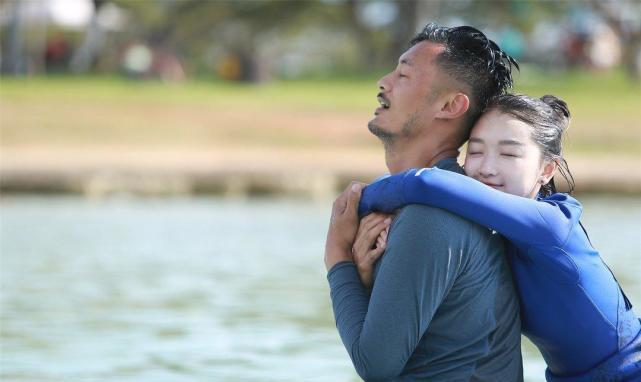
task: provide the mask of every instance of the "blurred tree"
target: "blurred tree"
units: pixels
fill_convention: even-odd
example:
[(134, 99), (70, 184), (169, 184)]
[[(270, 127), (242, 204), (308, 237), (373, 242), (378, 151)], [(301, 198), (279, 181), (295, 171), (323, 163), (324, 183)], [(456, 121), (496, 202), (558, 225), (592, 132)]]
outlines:
[(633, 80), (637, 82), (641, 81), (641, 63), (638, 61), (641, 56), (641, 3), (629, 1), (614, 1), (592, 0), (590, 3), (595, 11), (599, 13), (621, 40), (623, 52), (622, 57), (622, 62), (628, 76)]
[(257, 81), (259, 77), (258, 40), (264, 34), (277, 29), (282, 33), (302, 26), (296, 21), (301, 14), (318, 5), (318, 2), (308, 1), (203, 1), (197, 0), (142, 2), (134, 0), (115, 0), (120, 6), (129, 11), (133, 18), (139, 21), (141, 27), (137, 34), (154, 47), (171, 46), (184, 56), (197, 57), (211, 45), (215, 44), (226, 47), (230, 54), (235, 56), (240, 65), (237, 79), (243, 81)]
[(23, 19), (21, 10), (22, 4), (17, 1), (3, 1), (0, 5), (3, 11), (10, 15), (8, 24), (6, 28), (6, 33), (2, 33), (2, 53), (3, 58), (0, 63), (0, 72), (4, 74), (15, 75), (21, 75), (26, 73), (26, 59), (24, 49)]
[[(578, 10), (594, 9), (621, 39), (625, 66), (634, 78), (640, 78), (641, 16), (637, 15), (641, 3), (629, 0), (543, 2), (532, 0), (431, 0), (427, 1), (411, 0), (288, 0), (272, 1), (250, 0), (237, 1), (227, 0), (86, 0), (92, 2), (96, 11), (84, 31), (69, 30), (64, 33), (71, 46), (75, 46), (69, 65), (74, 72), (87, 72), (92, 70), (115, 71), (123, 57), (123, 51), (134, 44), (147, 46), (155, 58), (162, 57), (173, 60), (189, 74), (210, 74), (216, 68), (220, 77), (249, 82), (260, 81), (276, 73), (287, 77), (310, 73), (332, 73), (371, 74), (394, 64), (414, 34), (428, 22), (435, 22), (450, 26), (465, 23), (479, 27), (513, 54), (522, 54), (522, 60), (562, 67), (571, 60), (568, 46), (577, 32), (571, 30), (577, 19), (582, 20), (580, 28), (592, 27), (589, 21), (574, 16)], [(44, 70), (44, 65), (38, 66), (38, 55), (43, 56), (44, 49), (36, 49), (52, 28), (42, 21), (26, 20), (20, 10), (33, 3), (16, 0), (1, 0), (2, 73), (24, 73), (29, 70)], [(116, 27), (106, 27), (106, 21), (115, 13), (121, 14), (122, 22)], [(584, 64), (584, 57), (575, 57), (577, 64)], [(46, 31), (35, 36), (34, 28)]]
[[(372, 25), (372, 21), (364, 13), (364, 7), (370, 6), (375, 3), (358, 0), (348, 0), (339, 4), (345, 10), (341, 12), (344, 16), (343, 23), (355, 38), (362, 58), (360, 71), (372, 72), (382, 67), (387, 67), (396, 62), (398, 58), (408, 47), (408, 43), (417, 31), (417, 18), (418, 0), (410, 0), (395, 2), (386, 2), (392, 6), (385, 10), (389, 12), (394, 9), (396, 14), (389, 24), (384, 24), (380, 26)], [(385, 17), (381, 15), (377, 17)]]

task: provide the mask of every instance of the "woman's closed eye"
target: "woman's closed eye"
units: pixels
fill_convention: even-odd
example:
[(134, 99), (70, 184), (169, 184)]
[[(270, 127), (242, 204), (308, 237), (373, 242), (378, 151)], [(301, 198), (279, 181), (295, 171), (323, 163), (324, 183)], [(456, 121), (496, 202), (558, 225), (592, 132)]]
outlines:
[(501, 153), (501, 156), (507, 157), (518, 158), (520, 157), (520, 155), (515, 153)]

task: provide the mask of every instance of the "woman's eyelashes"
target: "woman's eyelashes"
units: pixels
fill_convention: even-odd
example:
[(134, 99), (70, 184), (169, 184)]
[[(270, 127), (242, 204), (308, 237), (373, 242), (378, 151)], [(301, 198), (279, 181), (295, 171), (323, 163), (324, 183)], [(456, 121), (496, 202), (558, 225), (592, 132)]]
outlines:
[[(499, 154), (503, 157), (514, 158), (520, 158), (521, 156), (520, 154), (516, 153), (501, 153)], [(479, 156), (484, 154), (484, 152), (480, 151), (468, 151), (467, 154), (469, 156)]]
[(479, 145), (475, 144), (474, 145), (470, 145), (467, 149), (467, 155), (480, 155), (484, 153), (484, 148)]

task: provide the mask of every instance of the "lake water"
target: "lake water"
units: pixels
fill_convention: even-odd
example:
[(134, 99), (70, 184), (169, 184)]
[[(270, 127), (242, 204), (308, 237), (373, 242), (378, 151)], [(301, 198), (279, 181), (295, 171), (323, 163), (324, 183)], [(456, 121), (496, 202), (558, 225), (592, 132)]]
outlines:
[[(323, 248), (331, 201), (313, 202), (302, 200), (238, 200), (207, 198), (142, 199), (130, 198), (95, 200), (73, 197), (15, 197), (0, 198), (1, 267), (0, 312), (1, 323), (0, 379), (4, 381), (121, 381), (359, 381), (334, 327), (323, 261)], [(583, 219), (594, 243), (617, 276), (640, 314), (641, 310), (641, 197), (581, 197), (586, 209)], [(544, 364), (536, 350), (524, 340), (525, 377), (527, 381), (543, 381)]]

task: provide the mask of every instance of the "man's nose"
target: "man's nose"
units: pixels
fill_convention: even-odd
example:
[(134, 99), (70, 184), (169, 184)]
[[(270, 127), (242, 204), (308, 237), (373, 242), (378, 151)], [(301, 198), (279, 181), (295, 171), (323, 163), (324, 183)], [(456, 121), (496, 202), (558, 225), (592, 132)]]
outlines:
[(379, 79), (377, 83), (378, 87), (381, 92), (385, 92), (390, 90), (389, 78), (389, 74), (387, 74)]

